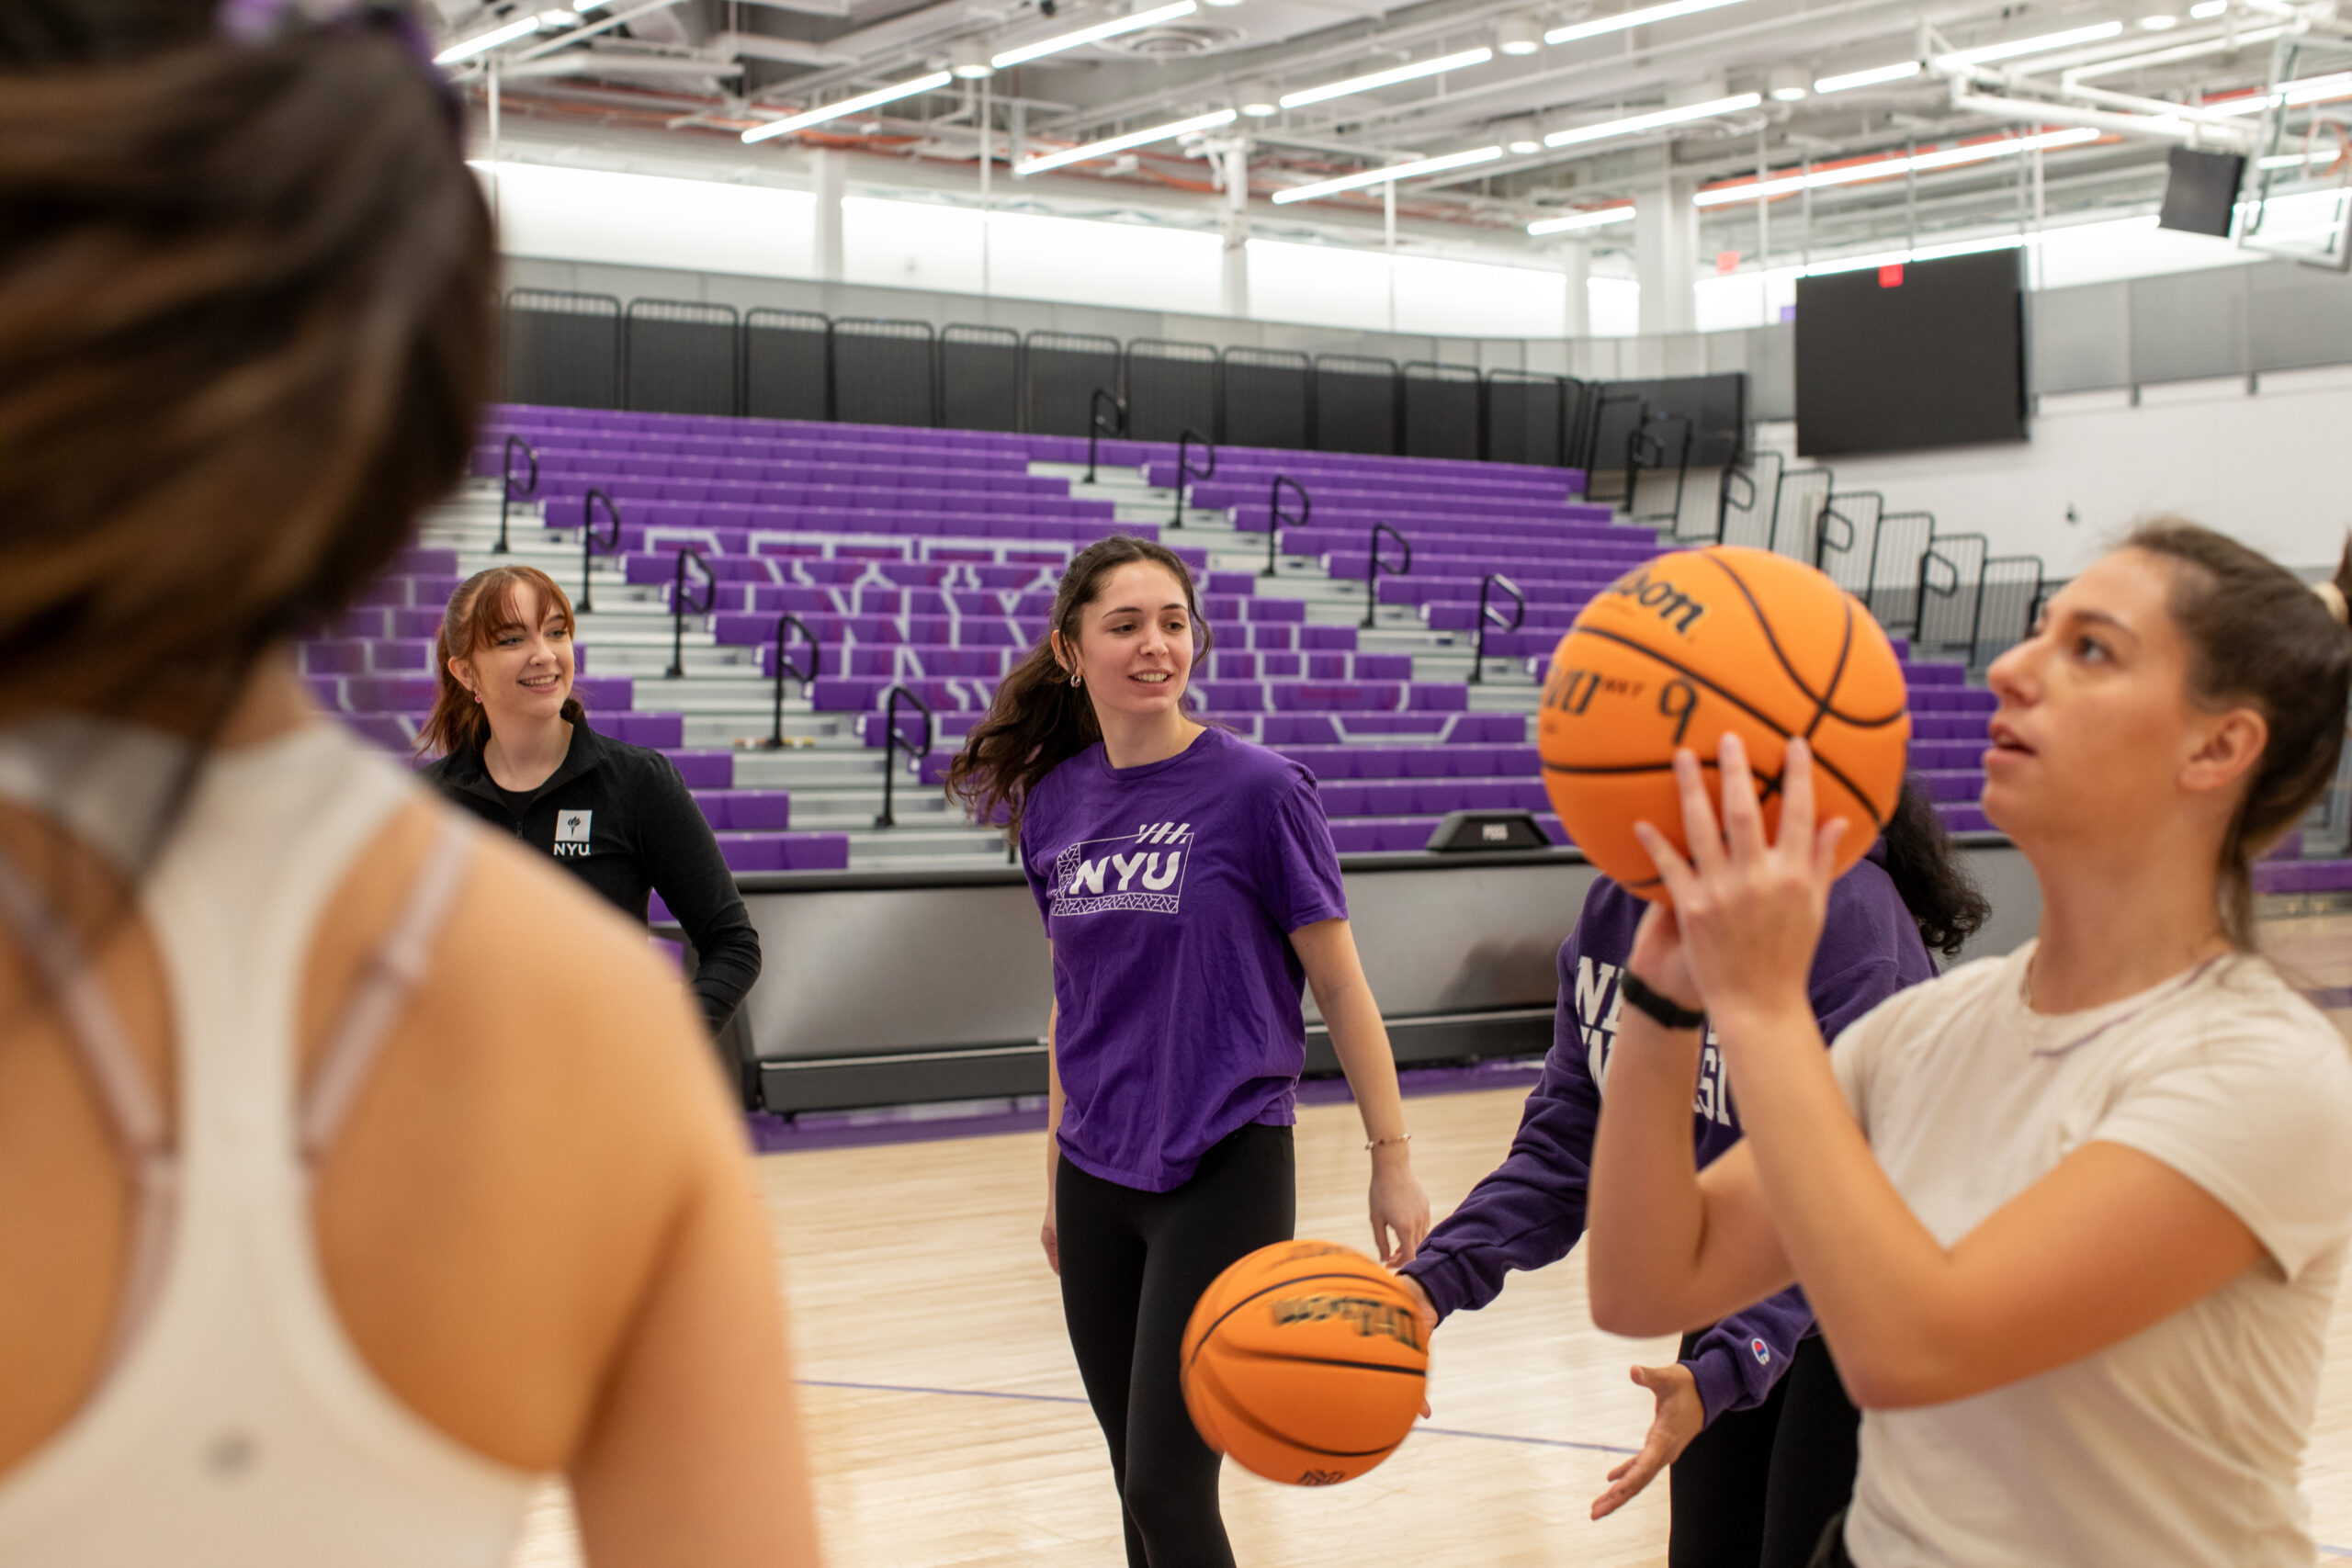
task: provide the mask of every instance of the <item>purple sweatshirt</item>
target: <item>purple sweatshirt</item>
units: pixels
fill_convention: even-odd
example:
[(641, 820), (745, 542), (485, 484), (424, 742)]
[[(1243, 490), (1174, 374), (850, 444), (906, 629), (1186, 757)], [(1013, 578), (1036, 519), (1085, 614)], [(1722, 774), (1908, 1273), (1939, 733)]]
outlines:
[[(1537, 1269), (1566, 1257), (1584, 1230), (1587, 1186), (1609, 1050), (1618, 1027), (1618, 978), (1645, 905), (1604, 877), (1590, 889), (1575, 930), (1559, 953), (1555, 1041), (1508, 1156), (1430, 1235), (1406, 1271), (1422, 1285), (1441, 1316), (1484, 1306), (1500, 1293), (1510, 1269)], [(1828, 1040), (1894, 991), (1933, 976), (1933, 964), (1883, 865), (1883, 846), (1874, 845), (1868, 857), (1834, 886), (1810, 980), (1810, 998)], [(1689, 1360), (1706, 1418), (1762, 1404), (1814, 1323), (1801, 1289), (1792, 1287), (1717, 1324), (1698, 1339)], [(1713, 1031), (1703, 1047), (1694, 1102), (1695, 1155), (1703, 1168), (1741, 1136)]]

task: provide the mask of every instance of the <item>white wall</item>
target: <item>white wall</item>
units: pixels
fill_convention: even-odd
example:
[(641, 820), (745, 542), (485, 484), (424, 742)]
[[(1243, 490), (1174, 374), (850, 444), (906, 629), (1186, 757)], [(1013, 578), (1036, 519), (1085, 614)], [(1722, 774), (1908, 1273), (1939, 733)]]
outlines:
[[(2146, 388), (2136, 408), (2122, 391), (2045, 397), (2027, 443), (1884, 457), (1829, 459), (1839, 491), (1878, 490), (1891, 510), (1926, 509), (1936, 515), (1939, 532), (1983, 532), (1996, 554), (2039, 554), (2058, 577), (2075, 572), (2143, 515), (2172, 511), (2229, 533), (2292, 567), (2333, 565), (2352, 525), (2352, 497), (2336, 457), (2352, 419), (2352, 367), (2266, 375), (2252, 397), (2242, 378)], [(1792, 453), (1792, 425), (1759, 426), (1759, 445)]]

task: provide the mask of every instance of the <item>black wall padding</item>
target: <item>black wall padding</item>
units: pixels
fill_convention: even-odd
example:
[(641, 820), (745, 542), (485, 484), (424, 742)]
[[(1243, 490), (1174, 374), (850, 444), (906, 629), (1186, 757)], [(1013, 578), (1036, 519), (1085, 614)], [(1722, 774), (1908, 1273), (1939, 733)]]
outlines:
[(605, 296), (522, 288), (513, 290), (507, 298), (505, 399), (511, 401), (560, 406), (610, 409), (621, 407), (622, 306), (618, 299)]
[(729, 306), (663, 300), (631, 300), (625, 316), (625, 406), (630, 410), (695, 414), (732, 415), (738, 412), (740, 325), (737, 312)]
[(1224, 352), (1224, 420), (1218, 440), (1231, 445), (1298, 450), (1308, 447), (1311, 362), (1306, 353), (1236, 346)]
[[(1609, 395), (1629, 392), (1646, 400), (1651, 413), (1690, 418), (1692, 423), (1693, 436), (1690, 463), (1694, 467), (1714, 467), (1741, 461), (1745, 456), (1747, 378), (1743, 371), (1719, 374), (1606, 383)], [(1615, 433), (1615, 445), (1603, 449), (1594, 466), (1610, 469), (1622, 467), (1624, 454), (1623, 431), (1631, 415), (1612, 405), (1607, 423)], [(1674, 435), (1673, 447), (1679, 448), (1679, 435)]]
[(1029, 333), (1024, 344), (1024, 429), (1033, 433), (1081, 436), (1088, 434), (1091, 398), (1097, 388), (1120, 395), (1121, 344), (1114, 337), (1039, 331)]
[(926, 321), (865, 319), (835, 321), (832, 329), (833, 418), (842, 422), (917, 426), (934, 425), (938, 421), (934, 329)]
[(744, 412), (752, 417), (816, 421), (830, 419), (829, 321), (818, 313), (757, 308), (749, 312), (744, 323)]
[(951, 324), (941, 330), (938, 351), (942, 423), (946, 428), (1011, 432), (1020, 429), (1020, 336), (1011, 328)]
[(1176, 442), (1186, 428), (1212, 440), (1216, 439), (1218, 399), (1218, 355), (1216, 348), (1208, 344), (1141, 339), (1129, 343), (1125, 367), (1130, 437), (1140, 440)]
[(1565, 466), (1570, 383), (1565, 378), (1499, 369), (1488, 372), (1487, 386), (1487, 459), (1495, 462)]
[(1398, 376), (1396, 365), (1385, 359), (1348, 355), (1317, 355), (1314, 371), (1314, 444), (1317, 450), (1367, 454), (1395, 454), (1399, 450), (1397, 423)]
[(1412, 457), (1476, 459), (1480, 456), (1480, 376), (1474, 367), (1408, 361), (1402, 370), (1403, 451)]

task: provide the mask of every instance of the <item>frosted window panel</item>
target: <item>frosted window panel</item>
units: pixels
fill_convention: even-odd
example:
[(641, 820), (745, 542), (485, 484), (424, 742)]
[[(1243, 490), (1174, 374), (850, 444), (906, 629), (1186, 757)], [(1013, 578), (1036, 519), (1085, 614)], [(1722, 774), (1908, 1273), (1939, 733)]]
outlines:
[(1589, 335), (1596, 337), (1633, 337), (1639, 333), (1639, 283), (1631, 279), (1594, 277), (1588, 280)]
[(843, 273), (847, 282), (978, 294), (982, 287), (980, 258), (981, 214), (974, 210), (933, 204), (845, 197), (842, 202)]
[(1701, 333), (1753, 328), (1766, 323), (1766, 283), (1761, 272), (1702, 277), (1694, 288), (1694, 328)]
[(1397, 330), (1409, 333), (1473, 337), (1558, 337), (1566, 332), (1563, 279), (1557, 271), (1400, 254), (1396, 261)]
[(1388, 324), (1388, 274), (1384, 254), (1329, 246), (1252, 240), (1248, 246), (1250, 314), (1260, 320), (1359, 329), (1385, 330)]
[(1223, 241), (1216, 234), (1149, 225), (1001, 212), (990, 216), (991, 289), (994, 294), (1058, 302), (1214, 314), (1218, 310)]
[(492, 186), (506, 254), (626, 265), (655, 266), (763, 276), (808, 276), (813, 222), (813, 197), (808, 193), (703, 181), (502, 162), (475, 167), (488, 192)]

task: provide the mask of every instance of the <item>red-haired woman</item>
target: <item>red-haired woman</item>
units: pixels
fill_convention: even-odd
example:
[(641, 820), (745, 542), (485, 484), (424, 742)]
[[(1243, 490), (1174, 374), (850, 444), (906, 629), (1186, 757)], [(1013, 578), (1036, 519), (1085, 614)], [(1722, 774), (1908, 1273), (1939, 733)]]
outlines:
[(1157, 543), (1116, 536), (1079, 552), (1061, 581), (1047, 638), (1007, 679), (951, 769), (948, 786), (986, 818), (1006, 811), (1051, 942), (1054, 982), (1045, 1253), (1060, 1276), (1067, 1324), (1089, 1398), (1110, 1448), (1132, 1568), (1224, 1568), (1234, 1561), (1218, 1510), (1218, 1458), (1193, 1431), (1178, 1386), (1178, 1339), (1199, 1294), (1236, 1258), (1292, 1235), (1295, 1195), (1290, 1125), (1304, 1058), (1302, 983), (1311, 985), (1363, 1119), (1371, 1157), (1369, 1208), (1375, 1247), (1392, 1265), (1410, 1258), (1429, 1228), (1429, 1202), (1412, 1174), (1393, 1055), (1351, 936), (1337, 859), (1312, 775), (1298, 764), (1188, 716), (1187, 678), (1208, 643), (1190, 574), (1181, 558)]
[(543, 850), (623, 914), (645, 923), (650, 893), (660, 893), (698, 955), (692, 989), (714, 1038), (723, 1031), (760, 973), (758, 936), (709, 826), (668, 757), (594, 732), (573, 692), (575, 620), (570, 599), (548, 574), (528, 566), (503, 565), (475, 574), (450, 599), (436, 644), (437, 702), (419, 738), (420, 749), (444, 753), (423, 775), (455, 803), (534, 849)]
[(742, 1568), (815, 1563), (817, 1548), (768, 1231), (737, 1121), (709, 1073), (700, 1023), (641, 936), (545, 863), (447, 806), (311, 705), (285, 640), (344, 609), (461, 472), (495, 368), (493, 233), (446, 85), (397, 0), (7, 0), (0, 6), (0, 1562), (19, 1568), (207, 1562), (262, 1568), (502, 1568), (539, 1477), (568, 1476), (591, 1563)]

